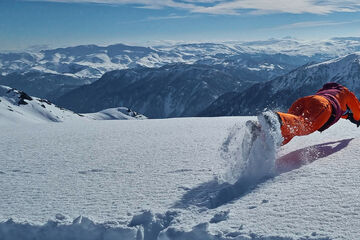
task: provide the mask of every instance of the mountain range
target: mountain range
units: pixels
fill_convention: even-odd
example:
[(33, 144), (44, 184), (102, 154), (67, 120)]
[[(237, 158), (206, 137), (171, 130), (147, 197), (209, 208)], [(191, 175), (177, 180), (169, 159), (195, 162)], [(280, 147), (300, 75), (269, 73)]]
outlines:
[(105, 47), (93, 45), (83, 45), (72, 47), (23, 52), (0, 53), (0, 84), (23, 90), (35, 96), (54, 100), (79, 86), (92, 83), (100, 78), (107, 72), (115, 70), (130, 69), (141, 67), (150, 68), (156, 68), (177, 63), (198, 64), (227, 68), (227, 73), (234, 75), (242, 74), (241, 78), (252, 78), (256, 77), (257, 81), (264, 81), (283, 74), (310, 61), (319, 61), (319, 56), (310, 56), (295, 54), (266, 52), (262, 51), (257, 52), (248, 47), (244, 50), (239, 44), (221, 43), (202, 43), (200, 44), (181, 44), (169, 46), (157, 46), (149, 47), (129, 46), (122, 44), (111, 45)]
[[(195, 116), (242, 115), (256, 114), (265, 107), (284, 109), (297, 97), (306, 94), (310, 94), (325, 81), (339, 81), (341, 77), (351, 79), (357, 76), (357, 67), (350, 62), (346, 62), (341, 66), (334, 64), (344, 58), (332, 59), (360, 50), (360, 38), (335, 38), (324, 41), (304, 41), (288, 38), (246, 42), (200, 43), (176, 44), (161, 44), (154, 46), (129, 46), (122, 44), (106, 46), (86, 45), (37, 51), (0, 53), (0, 84), (23, 90), (30, 95), (48, 99), (60, 106), (79, 112), (97, 112), (107, 108), (126, 106), (151, 118)], [(356, 58), (357, 54), (351, 54), (346, 58)], [(345, 64), (351, 64), (351, 69)]]
[(230, 91), (237, 90), (250, 86), (256, 77), (249, 75), (253, 78), (243, 79), (240, 73), (237, 78), (228, 73), (226, 69), (213, 67), (207, 65), (191, 64), (173, 64), (164, 66), (160, 68), (137, 68), (129, 70), (122, 70), (112, 71), (105, 74), (97, 81), (91, 84), (80, 87), (68, 93), (57, 99), (56, 103), (59, 105), (77, 112), (95, 112), (106, 108), (110, 108), (118, 106), (127, 106), (151, 118), (160, 118), (186, 116), (193, 116), (205, 108), (218, 97), (223, 94)]
[[(20, 72), (37, 71), (56, 74), (62, 74), (78, 78), (99, 78), (106, 72), (114, 70), (133, 68), (138, 66), (147, 67), (159, 67), (171, 63), (186, 63), (190, 64), (200, 61), (205, 61), (212, 64), (226, 64), (227, 58), (243, 54), (254, 55), (274, 55), (280, 53), (289, 56), (301, 56), (304, 58), (295, 64), (302, 65), (304, 61), (321, 61), (358, 51), (360, 51), (360, 38), (350, 37), (348, 38), (337, 38), (321, 41), (306, 41), (289, 38), (277, 39), (271, 39), (264, 41), (205, 43), (169, 44), (156, 45), (147, 47), (139, 46), (130, 46), (122, 44), (108, 45), (110, 46), (85, 45), (36, 51), (0, 53), (0, 75), (6, 75), (13, 72)], [(251, 69), (255, 66), (249, 66)]]
[(213, 116), (236, 115), (255, 115), (266, 108), (283, 111), (287, 111), (293, 101), (300, 97), (313, 94), (327, 82), (337, 82), (344, 85), (354, 92), (359, 96), (360, 94), (360, 53), (358, 52), (316, 64), (308, 64), (300, 67), (282, 76), (280, 76), (270, 81), (255, 84), (244, 91), (240, 92), (229, 92), (221, 96), (206, 109), (199, 114), (199, 116)]
[(41, 98), (45, 98), (52, 101), (66, 93), (80, 86), (84, 85), (89, 84), (95, 80), (91, 78), (77, 78), (70, 76), (60, 74), (46, 73), (41, 72), (37, 71), (31, 71), (29, 72), (21, 73), (15, 72), (8, 74), (4, 76), (0, 76), (0, 84), (14, 88), (23, 90), (31, 95), (36, 96)]

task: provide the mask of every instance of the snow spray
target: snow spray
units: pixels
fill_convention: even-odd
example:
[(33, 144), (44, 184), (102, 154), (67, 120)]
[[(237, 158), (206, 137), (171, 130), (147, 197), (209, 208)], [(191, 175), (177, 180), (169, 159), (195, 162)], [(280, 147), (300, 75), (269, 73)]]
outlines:
[(258, 121), (261, 127), (261, 131), (253, 142), (246, 144), (241, 144), (245, 141), (250, 141), (248, 130), (244, 124), (238, 123), (231, 128), (228, 135), (221, 146), (220, 151), (221, 156), (225, 161), (227, 165), (224, 172), (218, 177), (219, 180), (233, 184), (240, 180), (243, 180), (255, 184), (262, 179), (274, 176), (276, 173), (275, 162), (276, 164), (277, 151), (282, 141), (282, 136), (280, 130), (280, 124), (277, 120), (277, 116), (272, 112), (264, 112), (258, 116)]

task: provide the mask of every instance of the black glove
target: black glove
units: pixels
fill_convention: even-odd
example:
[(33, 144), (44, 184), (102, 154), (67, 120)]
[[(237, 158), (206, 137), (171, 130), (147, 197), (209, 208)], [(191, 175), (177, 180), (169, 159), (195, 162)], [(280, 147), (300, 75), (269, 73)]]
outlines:
[(360, 125), (360, 120), (358, 120), (358, 121), (353, 118), (353, 114), (354, 113), (350, 112), (349, 111), (347, 119), (351, 121), (353, 123), (357, 125), (358, 128)]

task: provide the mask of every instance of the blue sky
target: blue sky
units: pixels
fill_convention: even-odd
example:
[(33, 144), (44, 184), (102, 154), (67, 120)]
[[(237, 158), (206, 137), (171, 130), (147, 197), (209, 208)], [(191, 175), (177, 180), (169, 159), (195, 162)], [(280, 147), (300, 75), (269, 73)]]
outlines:
[(360, 36), (360, 1), (356, 0), (210, 0), (36, 0), (0, 0), (0, 50), (20, 50), (33, 45), (48, 45), (54, 47), (84, 44), (96, 44), (105, 45), (115, 43), (143, 44), (166, 40), (179, 41), (200, 41), (255, 40), (290, 36), (301, 39), (325, 39), (333, 37), (352, 36)]

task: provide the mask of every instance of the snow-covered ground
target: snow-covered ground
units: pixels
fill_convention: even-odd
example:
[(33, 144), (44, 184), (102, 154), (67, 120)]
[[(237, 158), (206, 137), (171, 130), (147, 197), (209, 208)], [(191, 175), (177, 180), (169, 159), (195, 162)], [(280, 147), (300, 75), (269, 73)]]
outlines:
[[(241, 157), (241, 145), (245, 121), (254, 117), (225, 117), (221, 118), (191, 118), (136, 121), (69, 121), (61, 123), (25, 123), (16, 126), (8, 124), (1, 125), (0, 138), (0, 239), (151, 239), (238, 239), (357, 239), (360, 235), (360, 205), (359, 201), (360, 169), (359, 153), (360, 131), (356, 126), (343, 120), (324, 132), (294, 139), (287, 145), (278, 149), (275, 172), (252, 178), (235, 171), (245, 166), (255, 174), (262, 168), (262, 161), (271, 167), (271, 146), (256, 147), (256, 152), (251, 153), (252, 162), (244, 163)], [(233, 184), (223, 181), (230, 176), (241, 179)]]

